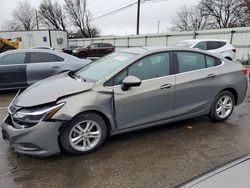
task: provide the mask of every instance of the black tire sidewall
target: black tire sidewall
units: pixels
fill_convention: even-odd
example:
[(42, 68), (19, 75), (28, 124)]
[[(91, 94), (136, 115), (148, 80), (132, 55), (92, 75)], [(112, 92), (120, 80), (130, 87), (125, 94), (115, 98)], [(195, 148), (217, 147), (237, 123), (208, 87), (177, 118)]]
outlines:
[[(213, 101), (212, 107), (210, 112), (210, 116), (212, 120), (217, 122), (224, 121), (230, 117), (233, 112), (235, 104), (235, 99), (233, 95), (230, 91), (224, 91), (220, 93), (216, 96), (214, 103)], [(226, 96), (230, 97), (233, 103), (232, 111), (231, 112), (228, 116), (224, 118), (220, 118), (217, 114), (216, 111), (216, 107), (218, 102), (223, 96)]]
[[(94, 151), (98, 149), (104, 142), (107, 136), (107, 127), (105, 122), (102, 117), (95, 113), (83, 113), (78, 115), (70, 121), (70, 123), (64, 127), (60, 135), (60, 139), (62, 146), (66, 152), (67, 152), (74, 155), (81, 155), (89, 153)], [(72, 147), (69, 141), (69, 136), (70, 132), (74, 125), (75, 125), (81, 121), (83, 121), (84, 120), (92, 120), (99, 124), (101, 131), (101, 137), (99, 143), (93, 148), (87, 151), (79, 151)]]
[(79, 58), (86, 59), (87, 58), (87, 54), (85, 52), (81, 52), (79, 55)]

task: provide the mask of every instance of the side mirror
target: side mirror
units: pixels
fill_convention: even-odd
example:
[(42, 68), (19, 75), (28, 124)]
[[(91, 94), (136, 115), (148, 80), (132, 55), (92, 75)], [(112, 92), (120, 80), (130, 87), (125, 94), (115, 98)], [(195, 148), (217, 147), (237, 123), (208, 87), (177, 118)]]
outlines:
[(123, 80), (122, 85), (122, 89), (123, 91), (127, 91), (130, 87), (137, 87), (141, 85), (141, 80), (138, 78), (134, 76), (128, 76)]

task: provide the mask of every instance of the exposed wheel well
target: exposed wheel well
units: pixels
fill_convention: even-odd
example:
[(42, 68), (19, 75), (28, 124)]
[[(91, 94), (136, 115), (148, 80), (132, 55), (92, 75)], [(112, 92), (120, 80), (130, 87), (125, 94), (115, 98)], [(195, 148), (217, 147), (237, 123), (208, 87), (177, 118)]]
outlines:
[(227, 56), (228, 57), (224, 57), (227, 59), (231, 61), (232, 61), (232, 58)]
[(237, 104), (238, 100), (238, 94), (236, 90), (232, 88), (227, 88), (223, 90), (220, 92), (220, 93), (224, 91), (228, 91), (232, 93), (234, 97), (235, 101), (235, 104)]

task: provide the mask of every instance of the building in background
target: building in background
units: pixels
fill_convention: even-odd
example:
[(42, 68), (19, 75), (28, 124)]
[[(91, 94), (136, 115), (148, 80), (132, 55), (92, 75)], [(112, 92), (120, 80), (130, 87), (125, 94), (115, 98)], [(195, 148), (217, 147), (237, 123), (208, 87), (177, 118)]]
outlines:
[(67, 34), (65, 31), (47, 30), (35, 30), (33, 31), (14, 31), (0, 32), (0, 38), (10, 39), (21, 38), (20, 48), (23, 49), (35, 47), (39, 46), (44, 47), (50, 47), (58, 49), (63, 49), (66, 45), (67, 47)]

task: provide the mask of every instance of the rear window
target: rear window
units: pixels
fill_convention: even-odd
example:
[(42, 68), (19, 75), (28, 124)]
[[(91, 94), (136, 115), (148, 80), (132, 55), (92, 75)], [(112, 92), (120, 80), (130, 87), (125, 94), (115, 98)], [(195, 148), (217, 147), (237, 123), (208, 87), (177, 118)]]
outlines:
[(207, 50), (212, 50), (220, 48), (226, 45), (226, 42), (212, 41), (207, 41)]

